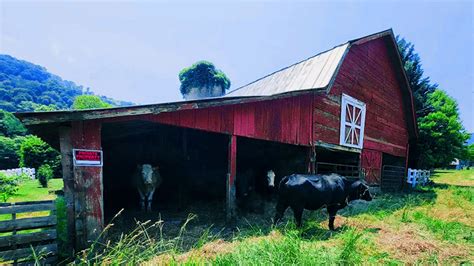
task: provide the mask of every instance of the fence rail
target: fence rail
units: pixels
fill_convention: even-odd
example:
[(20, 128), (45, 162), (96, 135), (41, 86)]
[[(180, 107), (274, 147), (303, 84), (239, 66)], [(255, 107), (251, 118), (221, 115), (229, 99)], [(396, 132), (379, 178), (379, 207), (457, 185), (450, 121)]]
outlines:
[(407, 175), (407, 183), (409, 184), (413, 187), (415, 187), (420, 184), (424, 186), (425, 185), (430, 181), (431, 172), (428, 170), (414, 169), (408, 168)]
[[(0, 221), (0, 263), (30, 263), (33, 259), (33, 249), (36, 257), (41, 258), (41, 261), (54, 262), (58, 249), (56, 241), (57, 237), (56, 226), (57, 221), (55, 213), (55, 201), (35, 201), (37, 202), (0, 203), (0, 215), (5, 216), (10, 216), (10, 219)], [(18, 213), (22, 216), (28, 216), (25, 218), (17, 219)]]
[(334, 173), (342, 175), (349, 178), (359, 178), (360, 176), (360, 169), (358, 166), (354, 165), (337, 164), (321, 162), (317, 162), (319, 163), (316, 163), (316, 173), (321, 174), (325, 174)]

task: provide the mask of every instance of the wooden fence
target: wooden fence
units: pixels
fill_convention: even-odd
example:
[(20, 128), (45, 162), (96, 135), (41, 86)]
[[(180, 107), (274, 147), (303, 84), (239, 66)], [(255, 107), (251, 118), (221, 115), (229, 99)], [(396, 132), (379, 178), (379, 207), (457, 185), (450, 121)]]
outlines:
[(322, 162), (318, 162), (317, 164), (316, 162), (316, 173), (319, 174), (328, 174), (335, 173), (344, 176), (348, 178), (359, 178), (360, 176), (360, 167), (356, 165), (335, 164), (331, 163)]
[[(57, 236), (56, 229), (56, 225), (57, 221), (55, 213), (55, 201), (36, 201), (34, 202), (6, 203), (0, 203), (0, 264), (10, 262), (14, 263), (27, 264), (37, 259), (44, 263), (54, 263), (56, 259), (57, 251), (58, 250), (56, 240)], [(8, 220), (5, 220), (6, 216), (10, 216)]]

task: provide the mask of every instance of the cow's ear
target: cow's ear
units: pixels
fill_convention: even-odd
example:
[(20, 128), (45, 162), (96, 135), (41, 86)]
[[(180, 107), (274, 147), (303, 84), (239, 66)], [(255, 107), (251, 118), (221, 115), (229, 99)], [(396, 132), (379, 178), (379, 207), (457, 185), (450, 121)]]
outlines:
[(158, 171), (159, 170), (159, 166), (156, 166), (152, 168), (154, 171)]

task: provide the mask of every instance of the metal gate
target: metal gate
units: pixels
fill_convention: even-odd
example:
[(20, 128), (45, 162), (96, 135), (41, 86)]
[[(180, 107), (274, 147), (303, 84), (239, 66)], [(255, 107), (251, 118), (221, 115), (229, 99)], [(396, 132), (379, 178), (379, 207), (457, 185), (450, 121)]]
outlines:
[(403, 182), (405, 179), (406, 170), (405, 167), (396, 166), (392, 165), (384, 165), (382, 168), (381, 190), (391, 191), (394, 191), (401, 190), (403, 186)]

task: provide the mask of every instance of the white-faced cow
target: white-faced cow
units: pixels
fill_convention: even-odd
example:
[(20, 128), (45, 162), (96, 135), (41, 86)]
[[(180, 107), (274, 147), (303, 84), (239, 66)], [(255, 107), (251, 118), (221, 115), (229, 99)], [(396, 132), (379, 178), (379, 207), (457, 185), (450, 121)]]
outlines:
[(369, 187), (363, 182), (359, 180), (353, 181), (347, 179), (337, 174), (327, 175), (306, 175), (295, 174), (284, 177), (280, 182), (278, 190), (278, 200), (276, 208), (275, 223), (281, 219), (286, 209), (290, 207), (293, 211), (297, 226), (301, 226), (303, 209), (312, 210), (316, 210), (326, 206), (329, 216), (329, 226), (330, 230), (334, 230), (334, 222), (337, 211), (345, 207), (351, 201), (359, 199), (370, 201), (372, 197), (369, 191)]
[(154, 193), (156, 189), (161, 185), (162, 179), (159, 173), (158, 166), (154, 167), (149, 164), (144, 164), (142, 165), (138, 165), (136, 170), (133, 176), (133, 180), (136, 187), (140, 196), (140, 205), (142, 210), (145, 210), (145, 204), (147, 211), (151, 211), (151, 206)]
[(236, 185), (237, 191), (237, 203), (240, 209), (244, 211), (248, 211), (253, 212), (260, 213), (264, 212), (265, 204), (261, 201), (266, 199), (267, 201), (271, 200), (274, 194), (275, 174), (273, 170), (264, 171), (258, 172), (250, 168), (245, 171), (241, 174), (237, 175)]

